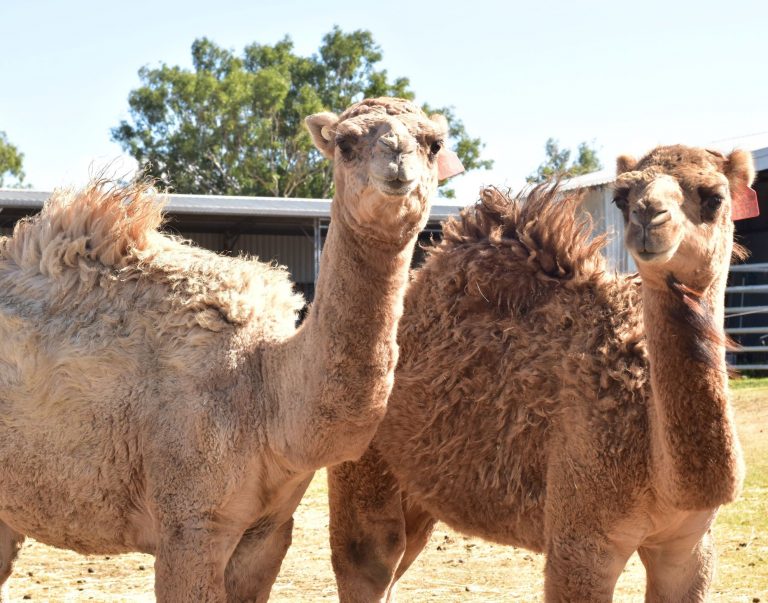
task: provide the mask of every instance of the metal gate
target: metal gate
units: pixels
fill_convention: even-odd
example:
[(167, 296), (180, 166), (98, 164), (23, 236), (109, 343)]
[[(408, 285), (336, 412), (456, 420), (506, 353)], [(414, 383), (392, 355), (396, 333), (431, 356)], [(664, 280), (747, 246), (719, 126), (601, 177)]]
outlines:
[(761, 371), (768, 371), (768, 263), (757, 263), (731, 266), (729, 284), (726, 290), (726, 300), (725, 317), (726, 333), (738, 343), (739, 347), (728, 355), (729, 364), (738, 370)]

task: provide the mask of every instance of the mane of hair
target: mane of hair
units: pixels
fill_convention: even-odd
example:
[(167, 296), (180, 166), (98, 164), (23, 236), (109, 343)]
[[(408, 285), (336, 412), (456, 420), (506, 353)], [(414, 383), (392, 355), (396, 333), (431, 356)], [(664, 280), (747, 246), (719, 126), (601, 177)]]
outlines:
[[(670, 274), (667, 280), (667, 286), (672, 293), (677, 305), (673, 309), (672, 317), (675, 321), (686, 326), (692, 335), (688, 352), (691, 358), (712, 369), (718, 370), (720, 366), (721, 346), (725, 346), (726, 350), (735, 351), (740, 346), (731, 338), (716, 323), (709, 307), (702, 299), (701, 293), (680, 282), (674, 275)], [(732, 263), (746, 260), (749, 255), (749, 249), (734, 241), (731, 256)], [(735, 374), (735, 370), (729, 368), (729, 373)]]
[(702, 299), (701, 294), (677, 280), (671, 273), (667, 280), (667, 286), (676, 299), (677, 305), (673, 310), (672, 316), (676, 322), (686, 325), (691, 335), (688, 352), (690, 357), (710, 368), (715, 369), (720, 369), (720, 348), (724, 345), (732, 350), (735, 346), (732, 341), (727, 339), (722, 329), (715, 324), (710, 308)]
[(743, 262), (749, 257), (750, 253), (749, 249), (739, 243), (734, 241), (733, 246), (731, 258), (731, 263)]

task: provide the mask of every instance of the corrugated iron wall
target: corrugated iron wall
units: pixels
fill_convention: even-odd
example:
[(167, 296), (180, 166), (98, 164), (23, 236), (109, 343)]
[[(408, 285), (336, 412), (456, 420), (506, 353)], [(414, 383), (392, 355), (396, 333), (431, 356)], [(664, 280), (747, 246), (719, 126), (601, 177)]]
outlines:
[(244, 234), (229, 236), (223, 233), (192, 233), (182, 232), (181, 236), (190, 239), (200, 246), (218, 252), (230, 252), (234, 255), (243, 254), (256, 256), (262, 261), (268, 262), (273, 261), (288, 268), (294, 282), (302, 284), (310, 284), (314, 282), (314, 253), (312, 233), (306, 236), (302, 235), (272, 235)]
[[(294, 282), (302, 286), (300, 290), (307, 292), (307, 285), (314, 285), (314, 258), (313, 233), (309, 231), (308, 235), (267, 235), (245, 234), (229, 237), (222, 233), (198, 233), (180, 232), (180, 236), (191, 240), (199, 246), (221, 253), (228, 252), (233, 255), (244, 254), (258, 257), (261, 261), (272, 262), (286, 266)], [(10, 236), (13, 231), (13, 226), (1, 226), (0, 231), (0, 236)]]
[(607, 232), (609, 236), (608, 244), (603, 251), (611, 267), (620, 272), (636, 272), (635, 262), (623, 244), (624, 225), (621, 213), (612, 203), (612, 189), (608, 186), (598, 186), (585, 191), (584, 208), (592, 215), (595, 225), (595, 234)]

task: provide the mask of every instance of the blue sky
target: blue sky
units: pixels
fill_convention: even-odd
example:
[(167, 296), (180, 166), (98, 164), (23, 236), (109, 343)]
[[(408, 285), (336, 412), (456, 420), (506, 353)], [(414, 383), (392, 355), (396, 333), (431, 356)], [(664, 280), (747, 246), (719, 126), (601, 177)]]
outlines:
[(136, 72), (142, 65), (174, 64), (189, 66), (189, 47), (196, 37), (205, 36), (238, 52), (250, 42), (272, 43), (289, 34), (298, 53), (315, 53), (323, 36), (337, 23), (343, 30), (370, 29), (384, 54), (382, 65), (392, 77), (408, 76), (419, 101), (453, 106), (471, 134), (486, 141), (484, 155), (496, 161), (493, 171), (471, 173), (456, 180), (460, 201), (472, 202), (480, 184), (518, 185), (543, 159), (544, 141), (551, 136), (573, 149), (581, 141), (594, 141), (604, 166), (612, 166), (617, 153), (641, 153), (659, 143), (699, 144), (768, 131), (768, 45), (768, 1), (735, 1), (553, 2), (421, 2), (251, 1), (71, 1), (5, 0), (0, 5), (0, 129), (24, 152), (27, 181), (39, 189), (85, 182), (91, 165), (96, 168), (121, 156), (120, 146), (110, 141), (110, 129), (128, 116), (127, 94), (140, 83)]

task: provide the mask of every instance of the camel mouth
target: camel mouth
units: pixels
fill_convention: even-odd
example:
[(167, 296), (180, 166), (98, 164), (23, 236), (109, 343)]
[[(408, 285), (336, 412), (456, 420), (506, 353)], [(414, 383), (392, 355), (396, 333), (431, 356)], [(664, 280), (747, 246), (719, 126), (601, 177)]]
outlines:
[(634, 250), (633, 255), (637, 261), (646, 264), (654, 264), (663, 263), (669, 260), (673, 254), (673, 248), (669, 248), (661, 251)]
[(625, 243), (632, 256), (639, 262), (646, 264), (661, 264), (672, 258), (676, 252), (679, 244), (679, 232), (669, 232), (669, 220), (665, 220), (662, 224), (640, 228), (630, 224), (625, 236)]
[(416, 188), (417, 183), (416, 179), (403, 182), (399, 180), (387, 180), (377, 179), (377, 188), (384, 194), (395, 197), (400, 197), (408, 195)]

